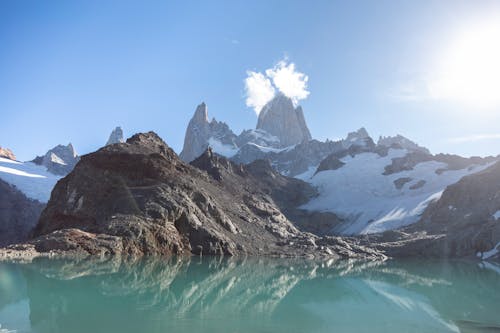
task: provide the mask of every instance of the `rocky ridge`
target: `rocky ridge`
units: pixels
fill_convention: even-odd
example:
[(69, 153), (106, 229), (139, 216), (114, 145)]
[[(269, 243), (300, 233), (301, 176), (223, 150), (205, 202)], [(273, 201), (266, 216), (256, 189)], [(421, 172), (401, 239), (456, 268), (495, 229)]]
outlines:
[(36, 225), (41, 212), (45, 205), (39, 201), (27, 198), (24, 194), (13, 186), (0, 179), (0, 246), (4, 246), (21, 242), (27, 241), (32, 230)]
[(67, 145), (58, 145), (51, 149), (43, 156), (37, 156), (32, 162), (38, 165), (42, 165), (46, 167), (48, 171), (54, 174), (63, 176), (69, 173), (74, 167), (78, 161), (79, 157), (76, 152), (72, 144), (70, 143)]
[(298, 230), (289, 219), (298, 214), (294, 208), (314, 193), (314, 189), (302, 181), (285, 177), (274, 171), (266, 161), (258, 161), (246, 166), (238, 165), (208, 150), (190, 165), (184, 163), (155, 133), (133, 135), (126, 143), (107, 146), (94, 153), (83, 156), (73, 171), (57, 184), (34, 232), (35, 239), (26, 244), (13, 247), (9, 251), (26, 251), (30, 249), (37, 253), (57, 253), (87, 255), (121, 254), (132, 255), (154, 254), (241, 255), (299, 256), (343, 258), (351, 257), (364, 258), (386, 258), (381, 253), (360, 245), (354, 239), (333, 237), (321, 237)]

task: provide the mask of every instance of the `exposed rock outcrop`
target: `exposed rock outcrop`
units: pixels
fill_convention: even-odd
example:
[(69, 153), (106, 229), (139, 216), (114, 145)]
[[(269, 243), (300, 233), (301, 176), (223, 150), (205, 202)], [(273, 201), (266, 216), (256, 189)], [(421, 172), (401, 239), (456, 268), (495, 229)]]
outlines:
[(378, 146), (395, 147), (399, 147), (404, 149), (408, 149), (410, 151), (418, 151), (427, 154), (431, 154), (427, 148), (420, 146), (414, 142), (403, 136), (399, 134), (395, 136), (390, 136), (386, 137), (380, 136), (377, 144)]
[(108, 140), (105, 146), (113, 144), (121, 143), (125, 142), (123, 135), (123, 130), (119, 126), (115, 128), (110, 135)]
[(262, 108), (258, 118), (257, 129), (263, 130), (279, 139), (280, 143), (280, 147), (287, 147), (306, 141), (311, 140), (311, 135), (305, 121), (302, 109), (300, 106), (295, 108), (291, 99), (280, 93), (279, 93)]
[(45, 205), (37, 201), (28, 198), (13, 186), (0, 179), (0, 246), (5, 246), (7, 245), (26, 241), (30, 233), (35, 226), (42, 211)]
[[(463, 178), (457, 183), (449, 186), (443, 193), (439, 200), (429, 206), (424, 213), (421, 220), (415, 227), (424, 229), (430, 233), (446, 233), (447, 237), (444, 241), (445, 247), (444, 252), (449, 253), (454, 256), (468, 256), (481, 255), (485, 252), (495, 249), (500, 243), (500, 222), (498, 218), (500, 214), (500, 162), (497, 163), (483, 171)], [(497, 252), (500, 253), (500, 247)]]
[(0, 147), (0, 157), (6, 158), (12, 160), (16, 161), (16, 158), (14, 154), (10, 149), (6, 148)]
[(201, 103), (196, 109), (194, 115), (190, 121), (186, 131), (184, 145), (180, 157), (183, 161), (190, 162), (199, 156), (211, 145), (229, 146), (229, 148), (237, 149), (235, 141), (236, 141), (236, 136), (225, 123), (216, 121), (215, 119), (209, 122), (207, 107), (205, 103)]
[(45, 166), (49, 172), (58, 175), (65, 175), (72, 171), (79, 159), (79, 157), (76, 152), (72, 144), (70, 143), (66, 146), (62, 145), (58, 145), (50, 150), (43, 156), (37, 156), (32, 162), (36, 164)]
[(357, 146), (361, 147), (374, 148), (375, 146), (373, 140), (370, 136), (364, 126), (356, 131), (348, 133), (347, 138), (342, 141), (342, 143), (345, 149), (347, 149), (351, 147), (352, 146)]
[(34, 232), (36, 239), (30, 242), (40, 252), (54, 251), (63, 253), (92, 254), (126, 254), (131, 255), (154, 254), (164, 255), (175, 254), (200, 254), (229, 255), (252, 254), (284, 256), (314, 256), (374, 258), (384, 258), (379, 252), (358, 245), (355, 240), (332, 237), (320, 237), (299, 231), (290, 220), (297, 213), (295, 208), (315, 193), (314, 189), (300, 180), (287, 178), (274, 171), (266, 161), (257, 161), (247, 166), (237, 165), (208, 150), (190, 165), (186, 164), (155, 134), (151, 133), (133, 135), (126, 143), (107, 146), (94, 153), (85, 155), (70, 174), (58, 182)]
[(338, 157), (333, 154), (331, 154), (320, 163), (315, 173), (315, 174), (322, 171), (331, 170), (336, 170), (342, 167), (342, 166), (346, 164), (342, 162)]

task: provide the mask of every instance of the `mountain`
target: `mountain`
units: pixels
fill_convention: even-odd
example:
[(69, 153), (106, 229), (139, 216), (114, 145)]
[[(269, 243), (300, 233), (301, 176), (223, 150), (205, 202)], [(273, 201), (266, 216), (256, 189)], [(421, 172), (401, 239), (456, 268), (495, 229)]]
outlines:
[(280, 93), (278, 93), (275, 97), (264, 106), (259, 114), (256, 130), (262, 130), (279, 139), (279, 148), (288, 147), (302, 142), (311, 140), (311, 135), (305, 121), (304, 115), (301, 106), (295, 108), (291, 99)]
[(19, 191), (21, 191), (27, 198), (39, 201), (40, 202), (45, 203), (49, 200), (51, 191), (61, 176), (50, 173), (44, 166), (36, 164), (32, 162), (20, 162), (0, 157), (0, 179), (14, 187)]
[(94, 153), (83, 156), (71, 173), (58, 182), (34, 232), (35, 239), (22, 248), (33, 246), (36, 251), (85, 254), (126, 254), (130, 255), (157, 254), (237, 255), (250, 254), (289, 256), (384, 258), (382, 254), (367, 247), (361, 247), (348, 239), (340, 239), (333, 237), (320, 237), (299, 231), (289, 219), (300, 212), (295, 212), (295, 207), (307, 201), (315, 192), (307, 183), (280, 175), (267, 162), (260, 160), (245, 166), (236, 164), (207, 150), (189, 165), (184, 162), (153, 132), (136, 134), (124, 143), (107, 146)]
[(32, 230), (38, 221), (40, 214), (49, 198), (52, 190), (56, 183), (61, 177), (48, 172), (44, 166), (37, 165), (31, 162), (21, 162), (5, 158), (0, 156), (0, 246), (25, 241), (27, 240)]
[(0, 246), (4, 246), (20, 242), (25, 242), (28, 238), (30, 233), (37, 223), (39, 216), (45, 205), (38, 201), (29, 198), (20, 191), (14, 186), (4, 181), (0, 177)]
[(380, 136), (377, 145), (381, 146), (390, 147), (399, 147), (404, 149), (408, 149), (408, 150), (421, 152), (425, 154), (431, 154), (427, 148), (419, 146), (419, 145), (399, 134), (395, 136), (388, 136), (386, 137)]
[(438, 199), (447, 187), (459, 181), (462, 177), (479, 172), (489, 167), (497, 159), (491, 158), (465, 158), (449, 155), (434, 155), (422, 152), (421, 148), (403, 148), (399, 145), (394, 145), (390, 148), (378, 145), (371, 148), (364, 146), (352, 146), (350, 150), (346, 150), (334, 153), (323, 160), (313, 175), (304, 175), (300, 177), (319, 189), (319, 195), (300, 208), (312, 211), (328, 211), (337, 215), (340, 221), (331, 230), (323, 232), (330, 234), (352, 235), (374, 233), (403, 227), (417, 222), (427, 206)]
[(12, 160), (16, 161), (16, 158), (12, 151), (10, 149), (6, 148), (4, 148), (0, 147), (0, 157), (6, 158)]
[(430, 233), (446, 233), (448, 237), (441, 243), (446, 244), (444, 251), (458, 256), (471, 255), (476, 255), (483, 259), (487, 259), (496, 256), (500, 260), (500, 162), (497, 162), (480, 172), (464, 177), (446, 188), (440, 198), (428, 207), (423, 214), (421, 220), (414, 228), (423, 229)]
[(231, 155), (233, 151), (237, 149), (236, 142), (236, 136), (225, 123), (219, 122), (214, 119), (211, 121), (208, 120), (208, 112), (206, 104), (202, 103), (197, 107), (193, 117), (190, 121), (187, 128), (182, 152), (180, 154), (180, 158), (186, 162), (190, 162), (199, 156), (210, 146), (225, 154), (222, 155)]
[(123, 131), (119, 126), (115, 128), (110, 135), (108, 140), (106, 144), (107, 145), (115, 144), (124, 142)]
[(465, 158), (455, 155), (431, 154), (428, 149), (399, 134), (395, 136), (381, 137), (375, 142), (364, 127), (347, 134), (346, 138), (336, 141), (319, 141), (311, 138), (300, 107), (295, 108), (290, 99), (279, 94), (265, 106), (260, 113), (256, 130), (244, 130), (237, 138), (227, 127), (227, 133), (231, 133), (230, 144), (224, 144), (209, 130), (196, 132), (191, 124), (208, 124), (208, 113), (205, 105), (201, 114), (198, 109), (188, 128), (187, 142), (197, 142), (198, 152), (207, 147), (237, 163), (247, 164), (259, 159), (268, 160), (274, 169), (283, 175), (299, 178), (309, 183), (318, 190), (318, 195), (302, 206), (309, 214), (329, 212), (332, 217), (320, 226), (301, 225), (304, 229), (322, 234), (339, 235), (354, 235), (380, 232), (404, 227), (418, 221), (427, 206), (438, 199), (445, 189), (465, 176), (484, 170), (497, 160), (496, 158)]
[(43, 156), (37, 156), (32, 162), (36, 164), (45, 166), (48, 171), (56, 175), (61, 175), (63, 176), (69, 173), (74, 167), (78, 161), (79, 157), (76, 152), (72, 144), (70, 143), (67, 145), (58, 145), (51, 149)]

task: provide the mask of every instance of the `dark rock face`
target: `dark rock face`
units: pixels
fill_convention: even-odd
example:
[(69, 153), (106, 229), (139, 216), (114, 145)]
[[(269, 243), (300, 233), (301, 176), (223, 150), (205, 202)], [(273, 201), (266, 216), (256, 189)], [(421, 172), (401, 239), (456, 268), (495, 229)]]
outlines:
[(407, 170), (411, 170), (419, 163), (431, 161), (441, 162), (447, 164), (447, 168), (435, 170), (439, 174), (448, 170), (457, 170), (466, 168), (472, 165), (484, 165), (492, 162), (496, 160), (494, 157), (487, 157), (483, 158), (479, 157), (475, 157), (465, 158), (457, 155), (441, 154), (433, 155), (420, 150), (415, 150), (402, 157), (393, 159), (391, 164), (385, 167), (384, 175), (388, 175)]
[(303, 113), (302, 108), (300, 107), (295, 108), (291, 99), (282, 94), (278, 94), (269, 102), (265, 105), (259, 114), (258, 122), (256, 128), (263, 130), (272, 135), (277, 137), (280, 141), (280, 147), (287, 147), (306, 141), (311, 140), (311, 135), (307, 127)]
[(15, 155), (13, 153), (10, 149), (6, 148), (4, 148), (0, 147), (0, 157), (3, 157), (8, 159), (13, 160), (15, 161), (16, 159)]
[(315, 174), (322, 171), (331, 170), (336, 170), (342, 167), (342, 166), (346, 164), (342, 162), (338, 157), (333, 154), (331, 155), (330, 155), (322, 161), (321, 162), (318, 167), (315, 173)]
[(36, 238), (32, 243), (37, 251), (46, 252), (50, 250), (86, 254), (125, 254), (132, 255), (155, 254), (159, 255), (182, 254), (238, 255), (243, 254), (290, 256), (383, 257), (380, 253), (359, 245), (353, 240), (330, 237), (321, 238), (298, 230), (289, 220), (300, 213), (294, 208), (305, 202), (315, 193), (314, 189), (302, 181), (281, 176), (265, 161), (257, 161), (247, 166), (237, 165), (208, 150), (190, 165), (186, 164), (155, 134), (151, 133), (133, 135), (126, 143), (107, 146), (92, 154), (85, 155), (70, 174), (58, 182), (34, 232)]
[(393, 182), (396, 188), (396, 189), (400, 190), (405, 184), (413, 180), (409, 177), (402, 177), (397, 179)]
[(388, 231), (380, 234), (365, 236), (362, 244), (369, 244), (393, 257), (463, 258), (476, 258), (500, 261), (500, 163), (498, 162), (492, 166), (480, 172), (464, 177), (458, 182), (447, 187), (439, 200), (429, 205), (424, 212), (419, 222), (401, 230)]
[(42, 211), (45, 205), (37, 201), (29, 199), (21, 192), (14, 187), (0, 179), (0, 246), (4, 246), (20, 242), (26, 241), (30, 233), (35, 226)]
[(80, 158), (77, 154), (72, 144), (70, 142), (67, 146), (59, 145), (51, 149), (43, 156), (37, 156), (32, 162), (36, 164), (45, 166), (49, 172), (54, 174), (63, 176), (71, 172)]
[(494, 215), (500, 211), (500, 163), (497, 163), (481, 172), (462, 178), (459, 182), (448, 187), (443, 193), (440, 199), (426, 209), (417, 227), (422, 228), (430, 233), (447, 233), (445, 251), (457, 256), (472, 256), (493, 249), (500, 241), (500, 221)]

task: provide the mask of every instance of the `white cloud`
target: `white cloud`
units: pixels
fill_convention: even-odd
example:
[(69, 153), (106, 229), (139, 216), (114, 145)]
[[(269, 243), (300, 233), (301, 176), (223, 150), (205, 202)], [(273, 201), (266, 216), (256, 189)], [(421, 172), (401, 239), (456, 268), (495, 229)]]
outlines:
[(247, 78), (245, 79), (246, 101), (246, 105), (253, 108), (258, 115), (263, 106), (273, 98), (275, 94), (275, 89), (272, 84), (269, 78), (267, 78), (264, 74), (256, 72), (251, 71), (247, 71)]
[(500, 133), (495, 133), (497, 134), (481, 134), (452, 138), (448, 140), (453, 143), (458, 143), (473, 142), (478, 141), (489, 140), (500, 139)]
[(308, 76), (303, 73), (296, 71), (294, 62), (287, 64), (285, 60), (278, 63), (274, 68), (266, 70), (266, 75), (272, 79), (274, 84), (281, 93), (290, 98), (296, 103), (300, 100), (307, 98), (310, 92), (307, 89)]
[(247, 71), (247, 78), (245, 79), (246, 101), (246, 105), (253, 108), (258, 115), (262, 107), (274, 97), (276, 90), (282, 93), (286, 96), (292, 99), (295, 105), (300, 100), (307, 98), (310, 93), (307, 89), (308, 76), (303, 73), (297, 71), (294, 63), (288, 63), (286, 59), (279, 62), (272, 68), (266, 70), (262, 73), (251, 71)]

